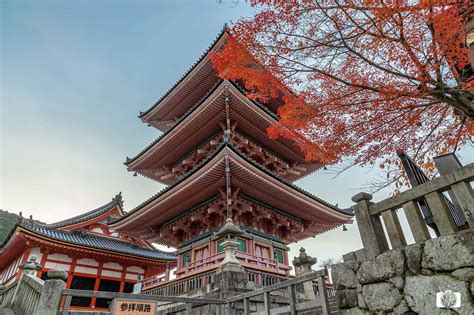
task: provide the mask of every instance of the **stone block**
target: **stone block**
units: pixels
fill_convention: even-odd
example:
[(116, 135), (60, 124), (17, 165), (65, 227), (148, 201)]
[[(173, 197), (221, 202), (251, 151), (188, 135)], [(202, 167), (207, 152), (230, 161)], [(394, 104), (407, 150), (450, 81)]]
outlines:
[(341, 309), (339, 312), (340, 315), (360, 315), (371, 314), (371, 313), (365, 310), (363, 310), (359, 308), (355, 307), (356, 308), (346, 309)]
[(411, 244), (413, 245), (409, 245), (404, 248), (405, 256), (407, 266), (407, 270), (410, 275), (418, 275), (421, 271), (421, 264), (423, 249), (421, 244)]
[(404, 277), (402, 276), (396, 276), (389, 279), (389, 282), (393, 284), (397, 289), (402, 290), (404, 286)]
[(460, 280), (467, 281), (474, 281), (474, 268), (461, 268), (463, 269), (459, 269), (452, 272), (452, 276)]
[(372, 311), (378, 311), (387, 312), (392, 310), (395, 306), (399, 304), (402, 299), (400, 292), (390, 283), (383, 282), (365, 285), (364, 285), (362, 289), (362, 293), (365, 301), (368, 307)]
[(350, 308), (357, 307), (358, 304), (357, 293), (355, 289), (347, 289), (343, 290), (340, 290), (336, 291), (336, 300), (339, 308), (342, 309), (346, 309)]
[(399, 305), (395, 306), (393, 310), (393, 314), (404, 314), (410, 311), (407, 301), (406, 303), (406, 300), (402, 300)]
[(332, 282), (339, 288), (356, 288), (358, 281), (356, 275), (355, 270), (357, 270), (358, 262), (346, 262), (337, 264), (331, 266)]
[(48, 280), (49, 279), (56, 279), (67, 280), (68, 276), (68, 273), (64, 271), (54, 270), (49, 270), (47, 273)]
[(364, 248), (357, 250), (353, 253), (355, 253), (356, 260), (360, 262), (365, 261), (367, 259), (366, 254), (366, 252)]
[[(62, 290), (66, 288), (66, 283), (61, 279), (52, 279), (44, 282), (44, 284), (38, 304), (33, 313), (33, 315), (56, 315), (58, 312), (62, 297)], [(49, 270), (48, 275), (50, 271)]]
[(422, 268), (424, 268), (436, 271), (451, 271), (466, 267), (474, 267), (474, 230), (471, 229), (453, 234), (439, 237), (425, 242), (422, 258)]
[(455, 310), (455, 314), (473, 314), (474, 310), (471, 297), (465, 282), (455, 279), (448, 275), (440, 275), (426, 276), (420, 275), (418, 276), (410, 276), (405, 278), (404, 296), (411, 310), (420, 314), (431, 314), (435, 315), (440, 314), (448, 314), (445, 309), (436, 308), (436, 293), (441, 291), (450, 290), (461, 293), (461, 307)]
[(357, 293), (357, 300), (359, 308), (366, 309), (368, 308), (366, 303), (363, 297), (363, 294), (361, 293)]
[(352, 261), (356, 261), (355, 253), (353, 251), (343, 255), (342, 258), (343, 256), (343, 261), (346, 262)]
[(379, 255), (373, 259), (361, 263), (361, 264), (357, 272), (357, 276), (359, 280), (362, 284), (366, 284), (376, 282), (387, 280), (392, 277), (399, 275), (403, 275), (405, 270), (405, 258), (403, 252), (400, 250), (392, 250)]

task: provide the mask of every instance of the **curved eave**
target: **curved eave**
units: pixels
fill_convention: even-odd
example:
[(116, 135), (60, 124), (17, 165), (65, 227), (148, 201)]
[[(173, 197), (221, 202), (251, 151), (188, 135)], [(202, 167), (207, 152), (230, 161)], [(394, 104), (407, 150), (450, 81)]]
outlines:
[[(264, 106), (247, 98), (238, 86), (229, 81), (221, 81), (210, 90), (207, 95), (185, 114), (172, 129), (162, 135), (134, 157), (124, 162), (129, 171), (135, 171), (149, 178), (169, 185), (173, 180), (161, 180), (153, 175), (154, 170), (168, 163), (173, 164), (180, 158), (176, 157), (171, 161), (166, 162), (165, 157), (180, 149), (182, 156), (194, 149), (194, 144), (209, 138), (212, 134), (211, 129), (216, 131), (220, 129), (218, 125), (217, 113), (223, 114), (219, 107), (224, 105), (223, 100), (219, 98), (227, 87), (232, 96), (230, 104), (232, 114), (231, 121), (245, 120), (240, 126), (261, 134), (260, 139), (266, 147), (275, 152), (286, 161), (296, 161), (307, 169), (299, 175), (289, 174), (286, 178), (291, 181), (297, 180), (311, 173), (320, 168), (323, 164), (315, 162), (311, 163), (306, 161), (302, 152), (288, 139), (270, 140), (264, 130), (271, 125), (278, 123), (277, 116), (268, 111)], [(214, 124), (207, 123), (207, 130), (201, 130), (203, 121), (210, 121)], [(204, 132), (210, 133), (194, 141), (189, 141), (193, 137), (197, 137)], [(246, 121), (245, 115), (255, 120), (251, 123)], [(186, 150), (179, 147), (187, 146)], [(172, 150), (169, 144), (173, 143)], [(161, 164), (157, 166), (156, 161)]]
[[(149, 210), (157, 211), (156, 207), (161, 201), (176, 200), (176, 193), (189, 194), (191, 190), (190, 187), (191, 183), (203, 183), (198, 180), (208, 172), (217, 167), (222, 162), (224, 154), (230, 154), (235, 161), (239, 160), (243, 169), (250, 167), (254, 172), (267, 181), (280, 185), (281, 192), (288, 192), (298, 197), (301, 201), (314, 208), (337, 221), (338, 225), (350, 221), (352, 215), (347, 213), (288, 182), (265, 169), (256, 162), (248, 158), (231, 145), (227, 143), (223, 143), (208, 159), (204, 160), (191, 171), (180, 179), (173, 185), (166, 188), (157, 194), (153, 196), (121, 218), (112, 223), (111, 226), (119, 230), (130, 231), (132, 226), (138, 227), (143, 225), (139, 218)], [(164, 217), (166, 215), (170, 216), (172, 214), (165, 214), (163, 209), (159, 211), (163, 216), (165, 222), (168, 218)], [(186, 196), (180, 195), (181, 200), (186, 200)]]
[(164, 95), (149, 108), (145, 111), (140, 113), (139, 117), (144, 123), (154, 121), (153, 116), (163, 108), (165, 107), (167, 103), (174, 95), (178, 93), (180, 89), (190, 81), (191, 81), (193, 77), (205, 64), (210, 62), (209, 55), (208, 57), (209, 52), (213, 51), (219, 48), (224, 43), (226, 35), (229, 32), (226, 25), (212, 43), (201, 56), (186, 72)]
[(50, 228), (61, 228), (65, 229), (78, 228), (102, 220), (115, 212), (117, 212), (121, 217), (124, 213), (122, 207), (123, 202), (122, 199), (121, 194), (117, 194), (111, 201), (106, 204), (95, 209), (71, 218), (66, 219), (61, 221), (44, 225)]

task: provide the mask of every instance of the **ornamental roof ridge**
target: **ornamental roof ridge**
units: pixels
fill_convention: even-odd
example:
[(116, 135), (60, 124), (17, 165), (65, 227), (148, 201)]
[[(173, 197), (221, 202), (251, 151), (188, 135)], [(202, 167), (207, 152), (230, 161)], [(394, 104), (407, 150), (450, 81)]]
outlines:
[(353, 212), (348, 212), (352, 209), (341, 209), (320, 198), (288, 181), (271, 171), (248, 156), (233, 145), (231, 138), (223, 139), (223, 140), (219, 146), (206, 158), (200, 161), (194, 167), (184, 174), (178, 177), (176, 181), (173, 184), (166, 187), (150, 197), (140, 204), (122, 216), (111, 221), (110, 224), (116, 223), (136, 212), (151, 202), (176, 186), (196, 172), (204, 165), (208, 163), (213, 158), (225, 147), (229, 148), (246, 161), (248, 162), (258, 169), (278, 180), (284, 184), (295, 190), (320, 203), (340, 213), (353, 216)]
[(206, 52), (202, 53), (198, 60), (186, 71), (184, 75), (183, 74), (179, 80), (174, 84), (152, 105), (146, 110), (143, 112), (140, 111), (138, 118), (142, 118), (147, 114), (154, 108), (180, 84), (187, 76), (208, 54), (216, 43), (217, 43), (224, 34), (228, 32), (228, 27), (226, 22), (224, 26), (222, 29), (205, 51)]
[(155, 259), (172, 260), (177, 259), (173, 253), (169, 253), (152, 248), (147, 248), (131, 242), (124, 241), (119, 239), (102, 236), (88, 233), (80, 234), (74, 231), (68, 231), (56, 229), (41, 225), (34, 225), (26, 221), (25, 221), (16, 225), (22, 228), (33, 233), (52, 239), (76, 245), (79, 245), (89, 247), (93, 249), (104, 249), (112, 252), (138, 256)]
[(122, 196), (121, 192), (115, 196), (110, 202), (97, 208), (73, 217), (64, 220), (49, 224), (42, 224), (43, 226), (51, 228), (58, 228), (87, 221), (103, 214), (110, 210), (114, 207), (118, 205), (123, 208), (123, 203)]

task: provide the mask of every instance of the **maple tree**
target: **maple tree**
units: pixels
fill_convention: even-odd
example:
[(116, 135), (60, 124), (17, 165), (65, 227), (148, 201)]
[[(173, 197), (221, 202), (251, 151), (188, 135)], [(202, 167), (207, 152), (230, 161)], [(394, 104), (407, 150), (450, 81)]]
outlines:
[(397, 150), (407, 151), (430, 176), (435, 172), (431, 157), (449, 152), (469, 143), (474, 132), (474, 83), (466, 43), (466, 23), (474, 17), (468, 0), (456, 1), (455, 6), (450, 4), (433, 6), (428, 2), (422, 5), (407, 0), (374, 2), (336, 1), (280, 1), (258, 0), (251, 3), (259, 9), (254, 16), (237, 21), (230, 30), (227, 43), (221, 51), (211, 54), (212, 61), (222, 78), (241, 81), (250, 97), (265, 102), (272, 98), (282, 98), (284, 105), (277, 110), (281, 120), (267, 131), (271, 137), (286, 137), (295, 141), (305, 153), (308, 159), (333, 164), (344, 161), (346, 166), (357, 165), (378, 165), (386, 171), (387, 179), (377, 189), (394, 182), (397, 190), (407, 183), (396, 155)]

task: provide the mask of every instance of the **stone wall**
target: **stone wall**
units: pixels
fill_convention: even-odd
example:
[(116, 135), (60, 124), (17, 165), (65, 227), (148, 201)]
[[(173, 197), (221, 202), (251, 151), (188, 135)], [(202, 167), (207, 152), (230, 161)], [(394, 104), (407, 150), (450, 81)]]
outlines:
[[(429, 240), (424, 243), (409, 245), (401, 249), (394, 249), (367, 260), (353, 255), (353, 261), (348, 261), (332, 266), (332, 278), (337, 290), (336, 298), (342, 315), (347, 314), (463, 314), (474, 314), (473, 296), (474, 292), (474, 230), (470, 229), (453, 234)], [(461, 293), (461, 307), (457, 309), (440, 309), (436, 307), (436, 292), (448, 290)]]

